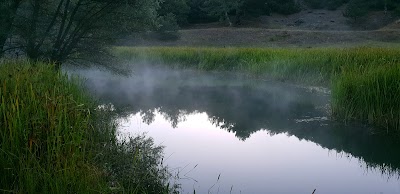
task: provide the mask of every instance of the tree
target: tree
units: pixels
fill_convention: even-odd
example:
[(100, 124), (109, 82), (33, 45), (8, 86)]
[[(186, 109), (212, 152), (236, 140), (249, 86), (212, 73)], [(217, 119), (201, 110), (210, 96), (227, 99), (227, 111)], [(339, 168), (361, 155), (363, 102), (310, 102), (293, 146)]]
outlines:
[(355, 21), (359, 19), (360, 17), (365, 16), (368, 12), (368, 6), (369, 2), (366, 2), (362, 0), (350, 0), (350, 1), (346, 7), (343, 14), (346, 17), (348, 17), (354, 20)]
[(207, 0), (188, 0), (188, 4), (190, 8), (190, 11), (188, 15), (188, 23), (192, 23), (190, 24), (197, 23), (203, 23), (219, 21), (217, 20), (220, 19), (214, 16), (210, 16), (207, 12), (208, 11), (203, 9), (204, 3)]
[(5, 44), (7, 40), (8, 39), (12, 29), (12, 25), (17, 11), (21, 3), (21, 0), (3, 0), (0, 4), (0, 57), (2, 57), (5, 48)]
[(233, 24), (230, 19), (229, 14), (234, 11), (236, 18), (236, 23), (240, 23), (240, 15), (243, 11), (244, 0), (206, 0), (204, 3), (204, 10), (211, 16), (219, 17), (220, 21), (224, 21), (228, 23), (230, 27), (231, 26), (234, 25)]
[(175, 16), (177, 23), (178, 24), (182, 26), (182, 25), (186, 25), (188, 22), (187, 20), (190, 9), (189, 5), (188, 5), (186, 0), (166, 0), (159, 6), (161, 7), (159, 11), (158, 12), (160, 16), (165, 17), (169, 14), (173, 14)]
[(267, 4), (267, 0), (247, 0), (244, 5), (244, 9), (247, 15), (248, 14), (253, 16), (257, 16), (255, 17), (265, 14), (269, 14), (269, 10)]
[(91, 60), (94, 56), (98, 59), (108, 53), (106, 47), (124, 33), (130, 33), (133, 31), (142, 30), (154, 26), (157, 18), (157, 10), (159, 7), (159, 0), (26, 0), (18, 6), (17, 15), (19, 16), (14, 18), (13, 25), (15, 28), (15, 33), (11, 35), (17, 37), (18, 41), (26, 55), (33, 60), (49, 60), (59, 65), (66, 60)]
[(158, 20), (158, 24), (159, 26), (157, 31), (158, 33), (158, 39), (166, 41), (169, 40), (176, 40), (179, 38), (180, 34), (178, 33), (179, 27), (177, 20), (174, 14), (170, 13), (167, 14), (159, 17)]
[(275, 12), (281, 14), (288, 15), (299, 12), (301, 10), (300, 6), (297, 1), (293, 0), (267, 0), (267, 5), (271, 11), (271, 12)]

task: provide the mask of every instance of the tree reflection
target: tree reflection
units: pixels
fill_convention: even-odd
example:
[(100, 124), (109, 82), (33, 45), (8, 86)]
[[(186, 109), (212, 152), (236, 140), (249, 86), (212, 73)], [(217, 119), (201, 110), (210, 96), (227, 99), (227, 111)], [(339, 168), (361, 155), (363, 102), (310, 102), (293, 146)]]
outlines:
[(209, 117), (209, 121), (216, 126), (224, 130), (235, 133), (236, 137), (244, 141), (254, 133), (260, 130), (266, 130), (271, 134), (285, 133), (290, 136), (295, 136), (300, 139), (314, 142), (322, 147), (339, 152), (348, 153), (364, 162), (370, 167), (376, 167), (387, 175), (398, 175), (400, 164), (400, 155), (398, 154), (400, 145), (399, 137), (379, 131), (374, 131), (364, 126), (347, 126), (341, 123), (329, 120), (329, 110), (328, 105), (330, 96), (287, 85), (268, 83), (260, 83), (251, 85), (225, 84), (186, 84), (182, 81), (178, 84), (166, 81), (162, 81), (149, 87), (144, 87), (141, 81), (130, 83), (131, 89), (121, 86), (121, 82), (111, 82), (104, 88), (89, 87), (95, 90), (97, 95), (106, 102), (111, 102), (126, 115), (139, 113), (146, 124), (154, 122), (156, 112), (161, 113), (166, 120), (170, 122), (173, 127), (177, 127), (180, 122), (184, 121), (187, 115), (199, 112), (205, 112)]

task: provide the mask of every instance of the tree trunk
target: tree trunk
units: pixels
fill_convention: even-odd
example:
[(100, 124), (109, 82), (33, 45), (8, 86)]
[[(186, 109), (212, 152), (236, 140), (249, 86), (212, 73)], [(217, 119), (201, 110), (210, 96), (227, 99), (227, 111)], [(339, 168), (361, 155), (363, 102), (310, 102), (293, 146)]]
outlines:
[(14, 16), (15, 16), (20, 4), (21, 0), (11, 0), (8, 5), (7, 2), (2, 2), (4, 7), (0, 7), (0, 29), (0, 57), (2, 57), (3, 56), (6, 43), (7, 39), (11, 36), (10, 35), (12, 29), (12, 25), (14, 21)]
[(225, 11), (225, 18), (229, 25), (229, 27), (232, 27), (232, 23), (230, 19), (227, 11)]
[(26, 53), (29, 58), (35, 60), (37, 60), (39, 57), (39, 48), (36, 48), (37, 36), (37, 25), (39, 14), (39, 13), (41, 6), (41, 0), (33, 0), (33, 11), (30, 22), (29, 27), (29, 33), (27, 43)]
[(0, 34), (0, 59), (4, 54), (4, 49), (6, 41), (8, 37), (8, 33), (2, 32)]
[(235, 16), (235, 25), (237, 26), (241, 24), (241, 11), (237, 6)]
[(387, 7), (387, 1), (385, 1), (384, 6), (384, 14), (387, 15), (388, 8)]

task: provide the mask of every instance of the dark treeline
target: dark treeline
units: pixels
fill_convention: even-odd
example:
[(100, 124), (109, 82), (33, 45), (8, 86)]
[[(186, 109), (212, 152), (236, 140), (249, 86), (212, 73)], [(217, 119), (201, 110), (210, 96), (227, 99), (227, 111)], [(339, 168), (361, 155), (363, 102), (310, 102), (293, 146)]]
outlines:
[(150, 29), (152, 27), (157, 26), (158, 16), (157, 11), (160, 6), (160, 1), (156, 0), (28, 0), (24, 1), (20, 0), (2, 0), (0, 4), (0, 56), (5, 54), (18, 56), (22, 54), (31, 59), (37, 61), (49, 61), (59, 64), (69, 59), (80, 60), (90, 60), (96, 52), (96, 57), (105, 56), (105, 46), (108, 45), (119, 36), (125, 33), (130, 33), (133, 31)]
[(256, 17), (262, 15), (269, 15), (273, 13), (288, 15), (296, 13), (304, 9), (320, 9), (335, 10), (342, 6), (346, 6), (343, 15), (352, 19), (356, 19), (365, 15), (370, 11), (383, 11), (387, 12), (392, 11), (398, 15), (400, 12), (400, 0), (166, 0), (161, 8), (165, 12), (172, 13), (174, 14), (179, 25), (183, 26), (189, 24), (203, 23), (219, 21), (225, 22), (228, 25), (240, 24), (241, 19), (245, 17)]

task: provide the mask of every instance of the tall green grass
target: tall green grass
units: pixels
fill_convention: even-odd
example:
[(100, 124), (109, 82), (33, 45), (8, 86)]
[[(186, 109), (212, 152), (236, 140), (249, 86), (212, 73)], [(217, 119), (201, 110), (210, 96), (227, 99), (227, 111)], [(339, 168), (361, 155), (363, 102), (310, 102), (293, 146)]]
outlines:
[(233, 48), (204, 48), (182, 47), (115, 47), (114, 51), (115, 55), (128, 61), (138, 61), (155, 64), (159, 63), (181, 68), (192, 68), (210, 71), (236, 71), (248, 73), (253, 75), (308, 84), (332, 87), (333, 99), (332, 107), (335, 117), (342, 120), (356, 120), (373, 124), (388, 129), (395, 129), (400, 130), (399, 121), (400, 110), (399, 103), (400, 91), (399, 87), (400, 79), (398, 72), (400, 64), (400, 48), (371, 48), (367, 47), (349, 48)]
[(99, 109), (93, 99), (83, 91), (80, 80), (72, 78), (58, 71), (54, 71), (54, 67), (48, 64), (24, 62), (0, 62), (0, 192), (9, 193), (113, 193), (117, 192), (136, 193), (170, 193), (174, 189), (168, 185), (168, 173), (165, 168), (159, 166), (162, 151), (160, 147), (155, 147), (150, 139), (139, 137), (120, 142), (116, 139), (115, 128), (111, 112), (106, 109)]
[(335, 81), (333, 87), (333, 112), (335, 117), (346, 121), (353, 120), (358, 120), (367, 123), (373, 124), (386, 129), (400, 129), (400, 63), (387, 66), (379, 66), (372, 68), (364, 69), (357, 71), (344, 71)]
[(174, 67), (185, 68), (192, 68), (204, 70), (229, 71), (235, 71), (246, 72), (254, 75), (268, 76), (276, 79), (283, 80), (299, 81), (303, 83), (329, 85), (332, 78), (336, 75), (341, 73), (344, 66), (348, 69), (362, 67), (366, 68), (371, 67), (396, 63), (400, 62), (400, 49), (378, 48), (347, 48), (343, 49), (333, 48), (281, 48), (277, 49), (273, 48), (204, 48), (182, 47), (115, 47), (114, 52), (117, 57), (130, 61), (132, 60), (143, 61), (149, 63), (163, 63)]

